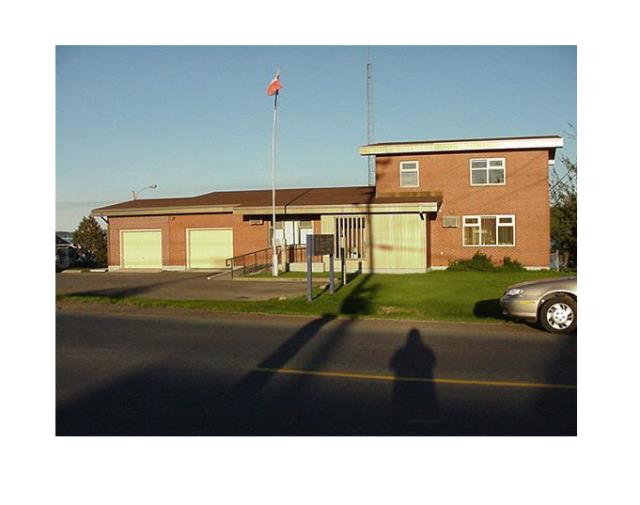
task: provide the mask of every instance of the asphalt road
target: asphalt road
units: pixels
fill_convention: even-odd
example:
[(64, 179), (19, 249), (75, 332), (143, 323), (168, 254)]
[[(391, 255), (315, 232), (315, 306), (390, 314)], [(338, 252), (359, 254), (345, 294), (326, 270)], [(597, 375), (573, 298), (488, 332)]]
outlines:
[(118, 314), (73, 307), (57, 312), (56, 393), (57, 397), (57, 435), (576, 435), (576, 338), (553, 336), (526, 326), (374, 321), (219, 314), (208, 318)]

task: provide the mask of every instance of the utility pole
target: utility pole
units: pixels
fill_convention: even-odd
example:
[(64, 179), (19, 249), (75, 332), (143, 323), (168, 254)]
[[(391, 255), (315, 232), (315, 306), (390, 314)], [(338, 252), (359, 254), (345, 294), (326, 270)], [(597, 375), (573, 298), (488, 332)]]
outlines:
[[(368, 61), (366, 67), (366, 100), (367, 104), (366, 117), (366, 129), (367, 135), (366, 137), (367, 145), (370, 145), (374, 140), (374, 128), (373, 105), (372, 73), (371, 50), (369, 46), (368, 51)], [(375, 157), (371, 155), (367, 156), (368, 176), (368, 182), (369, 186), (375, 186)]]

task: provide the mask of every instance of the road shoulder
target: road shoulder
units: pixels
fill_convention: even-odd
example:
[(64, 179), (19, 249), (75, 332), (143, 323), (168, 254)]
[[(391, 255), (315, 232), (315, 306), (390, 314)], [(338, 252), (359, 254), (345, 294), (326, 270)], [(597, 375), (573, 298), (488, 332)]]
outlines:
[[(273, 322), (280, 322), (284, 324), (296, 324), (317, 319), (319, 316), (251, 312), (251, 313), (175, 307), (146, 307), (85, 302), (78, 302), (70, 300), (57, 300), (56, 305), (56, 311), (61, 314), (82, 315), (96, 315), (149, 318), (193, 319), (208, 320), (214, 319), (239, 320), (263, 320), (268, 319)], [(435, 330), (456, 333), (490, 334), (501, 334), (544, 337), (549, 334), (533, 326), (509, 321), (499, 322), (470, 322), (377, 318), (368, 316), (360, 316), (356, 318), (352, 318), (345, 316), (334, 316), (338, 320), (346, 320), (351, 319), (376, 325), (403, 326), (417, 326), (421, 328), (431, 328)]]

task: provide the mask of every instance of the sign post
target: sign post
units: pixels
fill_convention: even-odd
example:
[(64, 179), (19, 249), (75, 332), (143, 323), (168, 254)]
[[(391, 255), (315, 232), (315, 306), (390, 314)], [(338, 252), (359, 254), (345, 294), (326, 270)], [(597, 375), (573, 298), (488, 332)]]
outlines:
[(313, 257), (316, 256), (330, 255), (330, 293), (334, 294), (335, 288), (333, 277), (334, 273), (333, 258), (335, 245), (334, 244), (334, 236), (330, 234), (309, 234), (307, 237), (307, 296), (308, 301), (311, 302), (312, 298)]
[(343, 286), (347, 284), (346, 263), (345, 252), (346, 254), (345, 239), (342, 234), (340, 238), (340, 242), (339, 246), (341, 251), (340, 259), (341, 257), (341, 264), (342, 284)]
[(313, 299), (313, 282), (312, 263), (314, 248), (314, 235), (310, 234), (307, 237), (306, 245), (307, 257), (307, 299), (310, 303)]
[(330, 294), (334, 294), (335, 290), (334, 271), (334, 256), (333, 249), (329, 256), (330, 265), (329, 272), (330, 279), (329, 284), (329, 288)]

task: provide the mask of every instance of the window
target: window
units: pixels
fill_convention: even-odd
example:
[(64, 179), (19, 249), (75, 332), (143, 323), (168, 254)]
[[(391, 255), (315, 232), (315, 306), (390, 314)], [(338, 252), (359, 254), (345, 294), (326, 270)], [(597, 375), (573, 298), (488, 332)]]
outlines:
[(463, 246), (515, 246), (515, 217), (512, 215), (485, 215), (483, 216), (463, 216)]
[(301, 245), (306, 245), (307, 239), (307, 235), (313, 234), (313, 225), (312, 221), (300, 221), (298, 227), (298, 231), (299, 235), (298, 242)]
[(419, 161), (407, 161), (405, 162), (400, 162), (400, 187), (419, 187)]
[(365, 217), (340, 217), (335, 219), (335, 234), (336, 258), (341, 259), (342, 251), (344, 248), (345, 259), (362, 259), (366, 258), (366, 251), (367, 247), (365, 229)]
[[(276, 245), (282, 245), (284, 237), (284, 230), (285, 226), (283, 221), (276, 221), (275, 226), (276, 231), (275, 236)], [(272, 221), (269, 221), (269, 239), (268, 246), (271, 246), (273, 243), (273, 225)]]
[[(301, 245), (305, 245), (307, 235), (313, 233), (313, 222), (310, 220), (301, 221), (288, 220), (284, 221), (276, 221), (276, 245)], [(269, 220), (269, 245), (272, 245), (273, 235), (272, 222)]]
[(492, 159), (472, 159), (470, 162), (471, 185), (504, 185), (506, 180), (505, 165), (505, 158), (494, 158)]

